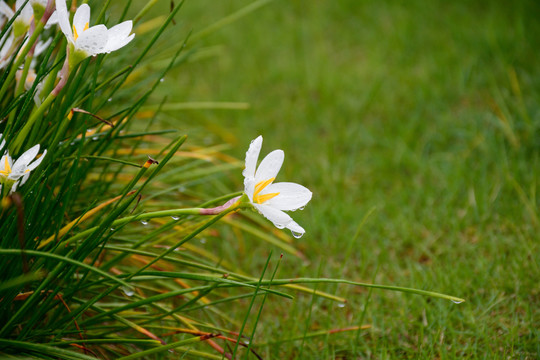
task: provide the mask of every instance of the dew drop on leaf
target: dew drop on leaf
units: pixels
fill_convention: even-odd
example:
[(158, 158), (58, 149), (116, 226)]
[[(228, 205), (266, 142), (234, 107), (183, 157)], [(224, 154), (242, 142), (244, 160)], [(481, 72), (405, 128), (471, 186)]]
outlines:
[(133, 296), (134, 294), (134, 290), (131, 288), (124, 286), (121, 287), (121, 288), (125, 295), (129, 297)]

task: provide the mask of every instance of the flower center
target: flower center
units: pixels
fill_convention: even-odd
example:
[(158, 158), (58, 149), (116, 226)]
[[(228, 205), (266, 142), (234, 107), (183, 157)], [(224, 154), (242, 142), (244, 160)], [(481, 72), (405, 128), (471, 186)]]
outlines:
[(5, 160), (4, 169), (2, 170), (0, 170), (0, 175), (6, 177), (8, 177), (11, 172), (11, 168), (8, 161), (8, 157), (6, 155)]
[[(76, 25), (73, 25), (74, 39), (75, 42), (79, 36), (77, 32), (77, 30), (75, 26)], [(88, 28), (89, 30), (89, 23), (87, 22), (84, 27), (83, 32), (87, 30)]]
[(272, 183), (275, 179), (275, 177), (274, 177), (267, 180), (261, 181), (255, 185), (253, 197), (253, 201), (259, 204), (261, 204), (271, 199), (280, 194), (281, 193), (271, 193), (260, 195), (259, 194), (262, 190)]

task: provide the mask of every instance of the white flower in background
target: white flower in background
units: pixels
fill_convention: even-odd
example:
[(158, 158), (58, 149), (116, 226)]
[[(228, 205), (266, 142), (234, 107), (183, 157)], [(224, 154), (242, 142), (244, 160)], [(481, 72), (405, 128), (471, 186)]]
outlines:
[(14, 40), (14, 36), (10, 33), (5, 33), (3, 37), (1, 38), (0, 39), (0, 69), (3, 69), (9, 63), (12, 53), (12, 47)]
[[(48, 0), (31, 0), (25, 5), (26, 0), (16, 0), (15, 7), (15, 11), (3, 1), (0, 0), (0, 14), (2, 14), (10, 20), (20, 8), (23, 7), (20, 13), (14, 21), (13, 24), (13, 35), (17, 37), (24, 35), (28, 30), (34, 17), (39, 20), (44, 15)], [(57, 22), (55, 19), (56, 17), (51, 16), (47, 23), (47, 27)]]
[(273, 223), (277, 228), (289, 228), (295, 237), (301, 237), (306, 231), (300, 226), (287, 214), (283, 211), (295, 210), (303, 207), (312, 199), (312, 192), (300, 184), (285, 182), (273, 183), (282, 165), (284, 158), (284, 152), (281, 150), (275, 150), (268, 154), (261, 162), (257, 169), (257, 163), (263, 140), (262, 136), (260, 136), (252, 141), (246, 154), (244, 174), (244, 178), (245, 193), (254, 207), (265, 217)]
[[(6, 149), (0, 161), (0, 182), (1, 186), (8, 186), (10, 193), (16, 191), (17, 187), (23, 185), (28, 180), (31, 171), (38, 167), (45, 157), (47, 151), (45, 150), (39, 158), (35, 159), (39, 152), (40, 145), (38, 144), (28, 150), (24, 153), (14, 162)], [(0, 143), (0, 150), (4, 145), (4, 139)]]
[(104, 25), (89, 26), (90, 14), (90, 7), (86, 4), (82, 4), (76, 11), (73, 20), (73, 24), (70, 26), (69, 15), (65, 0), (56, 0), (56, 6), (58, 21), (62, 31), (65, 35), (68, 41), (73, 54), (69, 54), (75, 58), (70, 60), (70, 65), (73, 66), (87, 57), (99, 54), (112, 52), (126, 45), (134, 38), (135, 34), (129, 35), (132, 29), (132, 21), (125, 21), (109, 29)]
[[(13, 25), (13, 33), (15, 37), (19, 37), (27, 32), (33, 19), (34, 14), (31, 6), (30, 2), (23, 7), (20, 13), (14, 21), (12, 27)], [(15, 11), (3, 1), (0, 1), (0, 12), (4, 15), (10, 20), (20, 8), (25, 4), (25, 0), (16, 0), (15, 7)]]

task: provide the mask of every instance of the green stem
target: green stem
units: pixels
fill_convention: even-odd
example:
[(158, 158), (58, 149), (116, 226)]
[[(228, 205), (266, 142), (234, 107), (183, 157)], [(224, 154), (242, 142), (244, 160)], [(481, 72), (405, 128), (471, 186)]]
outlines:
[[(168, 217), (172, 217), (186, 215), (202, 215), (209, 209), (205, 208), (185, 208), (183, 209), (173, 209), (157, 211), (153, 212), (143, 213), (122, 218), (116, 220), (111, 223), (111, 228), (119, 227), (131, 222), (136, 221), (143, 221), (155, 218)], [(94, 231), (99, 228), (99, 225), (88, 229), (70, 238), (65, 241), (66, 245), (84, 237), (90, 234)], [(239, 209), (249, 207), (244, 204), (237, 207)]]
[(36, 121), (50, 106), (55, 99), (57, 95), (52, 91), (43, 102), (31, 115), (27, 122), (19, 132), (14, 142), (14, 151), (17, 152), (22, 145), (24, 141), (27, 137), (33, 125)]
[(118, 360), (127, 360), (140, 358), (146, 356), (157, 353), (162, 352), (179, 347), (185, 345), (194, 343), (198, 343), (205, 340), (219, 335), (215, 334), (214, 336), (201, 336), (183, 340), (169, 344), (139, 352), (131, 355), (119, 358)]
[(44, 26), (43, 22), (38, 22), (31, 37), (29, 38), (28, 42), (22, 51), (17, 56), (6, 79), (2, 85), (0, 89), (0, 99), (3, 99), (8, 88), (15, 77), (17, 70), (22, 63), (25, 59), (27, 54), (32, 48), (34, 44), (43, 30)]
[[(436, 292), (421, 290), (417, 289), (386, 285), (364, 283), (338, 279), (318, 278), (297, 278), (293, 279), (281, 279), (270, 281), (263, 281), (260, 285), (280, 285), (293, 284), (324, 283), (345, 284), (370, 288), (403, 292), (449, 300), (455, 303), (461, 303), (465, 302), (465, 299), (460, 298)], [(255, 284), (255, 282), (250, 282), (251, 284)]]
[(25, 65), (23, 69), (22, 74), (19, 80), (19, 82), (16, 88), (15, 95), (16, 97), (24, 91), (24, 88), (27, 76), (30, 69), (31, 64), (32, 60), (32, 55), (30, 55), (26, 60)]

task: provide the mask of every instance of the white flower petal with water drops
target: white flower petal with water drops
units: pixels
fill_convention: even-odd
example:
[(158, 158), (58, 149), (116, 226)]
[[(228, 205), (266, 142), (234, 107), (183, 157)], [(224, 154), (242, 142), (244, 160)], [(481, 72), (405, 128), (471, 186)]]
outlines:
[(93, 56), (100, 53), (103, 53), (108, 39), (107, 28), (103, 25), (96, 25), (83, 32), (76, 40), (77, 45), (77, 49), (84, 52), (89, 56)]
[(261, 190), (260, 195), (278, 193), (280, 194), (268, 200), (267, 200), (265, 204), (276, 208), (280, 210), (288, 211), (300, 209), (306, 205), (312, 199), (312, 194), (310, 190), (299, 184), (288, 182), (281, 182), (279, 183), (274, 183), (268, 186), (262, 191)]
[(108, 40), (106, 45), (104, 51), (108, 53), (116, 50), (123, 47), (128, 43), (134, 38), (135, 34), (129, 35), (132, 29), (132, 21), (130, 20), (119, 24), (113, 27), (108, 30)]

